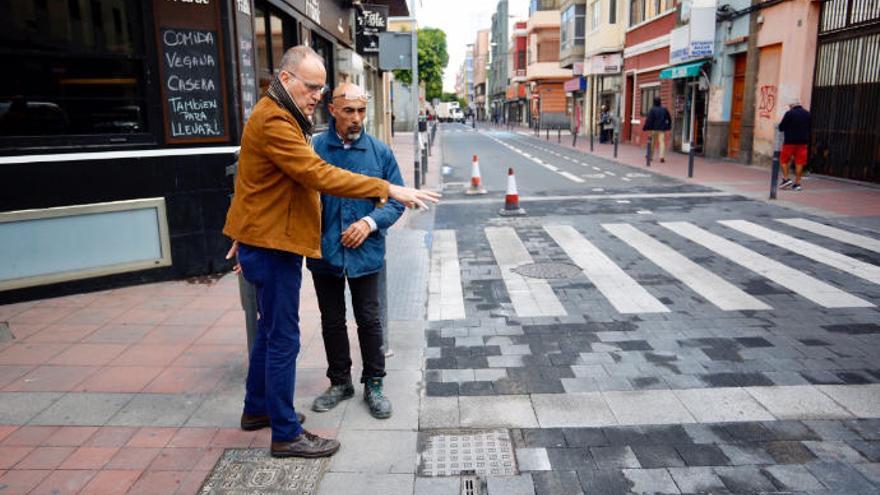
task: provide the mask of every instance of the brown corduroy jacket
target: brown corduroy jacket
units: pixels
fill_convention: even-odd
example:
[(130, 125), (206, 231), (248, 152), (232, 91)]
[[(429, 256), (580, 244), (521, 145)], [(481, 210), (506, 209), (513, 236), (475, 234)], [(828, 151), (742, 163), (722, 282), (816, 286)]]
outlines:
[(227, 236), (244, 244), (290, 252), (313, 258), (320, 258), (321, 225), (320, 192), (343, 197), (372, 198), (383, 204), (387, 201), (389, 186), (386, 181), (349, 172), (331, 165), (321, 159), (313, 150), (293, 116), (269, 97), (263, 97), (257, 104), (247, 122), (243, 134), (234, 194), (223, 231)]

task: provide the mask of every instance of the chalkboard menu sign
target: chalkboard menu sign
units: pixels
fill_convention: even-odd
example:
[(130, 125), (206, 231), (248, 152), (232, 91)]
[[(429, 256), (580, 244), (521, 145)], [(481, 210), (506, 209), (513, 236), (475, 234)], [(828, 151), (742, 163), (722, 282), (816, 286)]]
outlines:
[(179, 2), (172, 0), (154, 0), (156, 16), (156, 33), (160, 66), (160, 82), (164, 111), (166, 141), (170, 143), (191, 143), (224, 141), (228, 139), (226, 92), (222, 37), (219, 27), (219, 5), (216, 0), (201, 0), (197, 2)]
[(242, 110), (242, 123), (246, 122), (258, 98), (257, 79), (255, 64), (253, 19), (252, 18), (250, 0), (236, 0), (236, 32), (238, 55), (238, 64), (240, 79), (240, 91)]

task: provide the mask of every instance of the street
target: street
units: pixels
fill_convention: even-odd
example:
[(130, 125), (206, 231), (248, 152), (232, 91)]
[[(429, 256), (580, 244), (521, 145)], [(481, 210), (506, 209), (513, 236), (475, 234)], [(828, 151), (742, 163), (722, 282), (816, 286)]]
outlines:
[[(420, 428), (510, 427), (519, 470), (528, 473), (537, 493), (755, 493), (878, 493), (878, 422), (846, 420), (868, 403), (877, 405), (877, 386), (860, 389), (848, 386), (880, 382), (876, 359), (880, 351), (880, 320), (875, 304), (880, 294), (880, 246), (876, 234), (736, 195), (689, 184), (585, 154), (525, 132), (447, 124), (443, 126), (444, 202), (436, 209), (432, 269), (426, 356), (426, 395)], [(503, 204), (508, 166), (514, 168), (525, 217), (498, 216)], [(478, 155), (486, 196), (462, 194), (470, 178), (472, 155)], [(459, 416), (429, 412), (456, 409)]]

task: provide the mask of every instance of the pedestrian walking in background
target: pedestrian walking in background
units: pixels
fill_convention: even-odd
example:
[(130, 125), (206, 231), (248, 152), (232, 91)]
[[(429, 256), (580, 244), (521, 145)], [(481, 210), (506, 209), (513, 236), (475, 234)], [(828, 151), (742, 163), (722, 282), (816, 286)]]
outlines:
[[(327, 376), (330, 380), (330, 387), (314, 400), (312, 409), (317, 412), (327, 412), (355, 394), (351, 376), (352, 363), (346, 321), (345, 284), (350, 289), (363, 367), (360, 381), (364, 386), (363, 396), (373, 417), (384, 420), (392, 415), (392, 403), (383, 393), (383, 380), (386, 375), (379, 287), (380, 272), (384, 266), (386, 230), (398, 220), (404, 211), (403, 205), (391, 199), (383, 208), (368, 200), (342, 198), (328, 194), (321, 194), (322, 220), (321, 259), (308, 258), (307, 266), (312, 273), (321, 315), (322, 335), (328, 364)], [(319, 156), (328, 162), (346, 170), (383, 179), (392, 184), (404, 185), (394, 154), (386, 145), (363, 130), (369, 98), (363, 88), (344, 82), (334, 91), (329, 107), (331, 115), (329, 130), (315, 137), (312, 144)]]
[(258, 331), (250, 356), (241, 428), (251, 430), (272, 426), (271, 455), (278, 457), (318, 457), (331, 455), (339, 449), (339, 441), (319, 437), (304, 430), (293, 406), (296, 372), (295, 365), (300, 346), (299, 305), (303, 256), (321, 257), (320, 207), (318, 191), (346, 197), (371, 198), (383, 206), (390, 196), (408, 206), (425, 207), (425, 201), (438, 201), (439, 194), (402, 187), (377, 178), (360, 175), (332, 166), (317, 156), (309, 144), (312, 131), (311, 117), (326, 91), (326, 72), (321, 57), (307, 46), (296, 46), (285, 52), (281, 60), (279, 73), (270, 84), (267, 94), (256, 104), (243, 132), (238, 173), (233, 196), (223, 232), (234, 241), (229, 255), (237, 254), (243, 275), (256, 287), (259, 314)]
[[(780, 155), (780, 161), (783, 178), (779, 187), (785, 189), (790, 188), (798, 192), (802, 189), (801, 182), (803, 168), (807, 165), (808, 153), (808, 146), (810, 141), (811, 121), (810, 112), (803, 108), (798, 99), (793, 99), (789, 105), (789, 109), (784, 115), (779, 125), (779, 131), (784, 133), (784, 140)], [(795, 179), (793, 183), (789, 177), (789, 164), (794, 159), (795, 169)]]
[(614, 127), (613, 117), (610, 112), (607, 105), (602, 105), (599, 118), (600, 132), (600, 143), (607, 143), (611, 141)]
[(665, 162), (665, 142), (666, 132), (671, 129), (671, 116), (668, 110), (662, 106), (661, 97), (655, 97), (653, 101), (653, 107), (650, 109), (643, 127), (643, 131), (650, 131), (652, 140), (652, 144), (651, 155), (654, 156), (654, 150), (659, 144), (659, 155), (661, 164)]

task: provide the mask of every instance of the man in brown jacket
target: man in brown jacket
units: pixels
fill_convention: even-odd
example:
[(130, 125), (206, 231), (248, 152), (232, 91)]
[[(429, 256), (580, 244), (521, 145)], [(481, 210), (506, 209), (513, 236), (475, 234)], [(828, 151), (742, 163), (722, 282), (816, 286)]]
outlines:
[(256, 286), (259, 314), (258, 331), (250, 356), (241, 428), (251, 430), (272, 426), (271, 454), (276, 457), (319, 457), (333, 455), (339, 448), (339, 441), (319, 437), (303, 430), (293, 406), (296, 358), (300, 347), (299, 304), (303, 256), (320, 258), (321, 226), (320, 193), (357, 198), (371, 198), (381, 205), (391, 197), (410, 207), (426, 207), (424, 202), (437, 202), (439, 194), (393, 185), (383, 180), (352, 173), (332, 166), (316, 155), (309, 143), (312, 130), (311, 116), (326, 90), (326, 72), (321, 58), (306, 45), (288, 49), (282, 58), (280, 72), (270, 85), (266, 96), (257, 103), (244, 129), (234, 195), (223, 232), (235, 241), (231, 253), (236, 251), (244, 277)]

